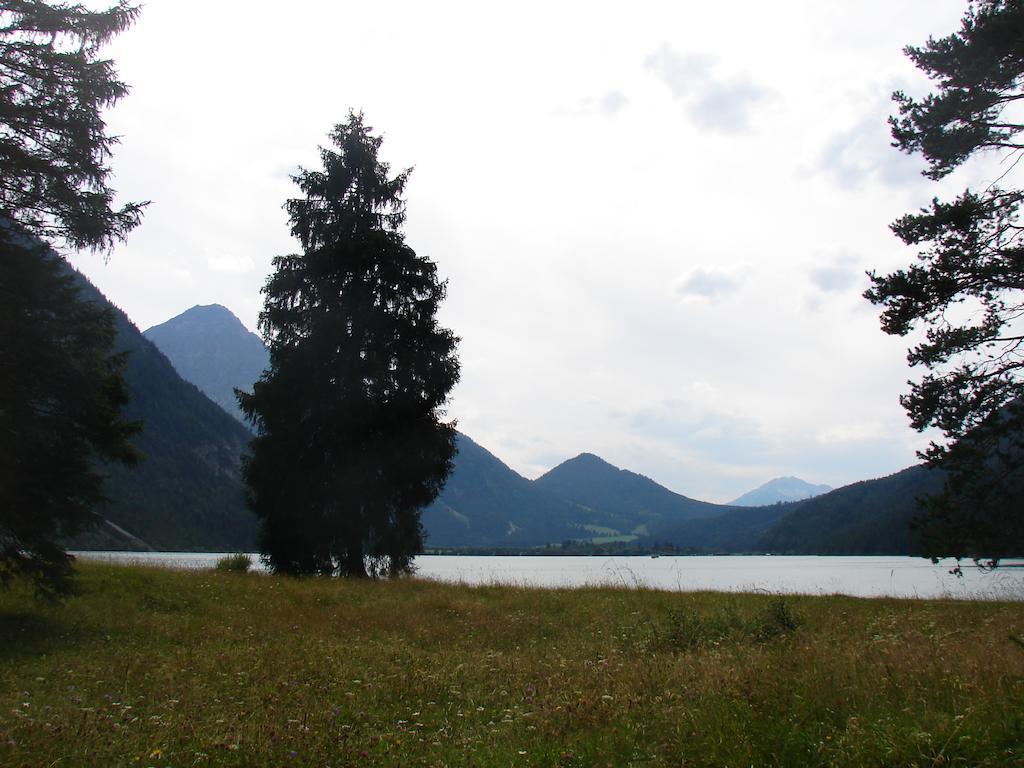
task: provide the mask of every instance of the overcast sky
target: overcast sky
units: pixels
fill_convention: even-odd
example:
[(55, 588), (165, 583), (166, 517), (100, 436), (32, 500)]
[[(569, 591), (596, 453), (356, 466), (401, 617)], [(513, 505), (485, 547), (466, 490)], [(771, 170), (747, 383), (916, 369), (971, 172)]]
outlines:
[(887, 229), (895, 217), (1000, 173), (992, 161), (977, 162), (939, 184), (920, 177), (921, 162), (892, 150), (886, 124), (894, 88), (922, 95), (929, 85), (902, 54), (902, 47), (957, 29), (964, 0), (780, 0), (776, 2), (519, 2), (515, 4), (430, 2), (363, 3), (148, 0), (138, 23), (107, 49), (132, 91), (108, 116), (110, 131), (123, 137), (113, 161), (114, 185), (126, 200), (152, 200), (142, 224), (108, 259), (84, 253), (71, 259), (143, 330), (198, 304), (222, 303), (254, 330), (272, 257), (296, 251), (281, 204), (296, 191), (288, 176), (300, 165), (314, 168), (329, 129), (355, 107), (385, 138), (382, 155), (395, 169), (416, 166), (407, 191), (407, 242), (437, 263), (450, 288), (440, 319), (461, 338), (462, 377), (448, 410), (461, 430), (529, 478), (587, 450), (692, 497), (724, 502), (778, 475), (836, 486), (893, 472), (913, 463), (923, 438), (912, 431), (897, 400), (912, 373), (904, 362), (906, 342), (880, 333), (876, 310), (861, 298), (867, 269), (886, 271), (908, 263), (913, 255)]

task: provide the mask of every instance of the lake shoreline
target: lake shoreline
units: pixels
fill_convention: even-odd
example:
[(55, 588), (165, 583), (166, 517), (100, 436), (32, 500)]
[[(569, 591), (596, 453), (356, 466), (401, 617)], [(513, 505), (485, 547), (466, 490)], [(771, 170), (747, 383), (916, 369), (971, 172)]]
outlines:
[[(971, 563), (963, 565), (963, 576), (952, 575), (953, 559), (934, 564), (926, 558), (873, 556), (744, 555), (614, 556), (578, 556), (421, 555), (414, 560), (417, 578), (473, 585), (504, 584), (523, 587), (564, 588), (619, 586), (681, 592), (705, 591), (819, 595), (842, 594), (854, 597), (877, 597), (1024, 601), (1024, 561), (1012, 560), (992, 573)], [(212, 569), (219, 559), (231, 553), (161, 553), (80, 551), (73, 553), (84, 561), (153, 565), (190, 570)], [(257, 553), (250, 553), (256, 571), (264, 569)]]

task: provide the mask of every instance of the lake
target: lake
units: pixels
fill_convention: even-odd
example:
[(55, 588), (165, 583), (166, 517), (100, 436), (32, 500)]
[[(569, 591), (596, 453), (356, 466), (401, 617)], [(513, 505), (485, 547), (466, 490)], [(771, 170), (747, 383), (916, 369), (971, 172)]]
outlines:
[[(682, 591), (760, 591), (772, 593), (841, 594), (864, 597), (902, 597), (1007, 600), (1024, 601), (1024, 560), (1008, 560), (993, 573), (965, 564), (962, 578), (948, 573), (955, 563), (951, 560), (933, 564), (928, 559), (896, 556), (637, 556), (633, 557), (487, 556), (428, 555), (416, 558), (417, 577), (472, 584), (508, 584), (545, 587), (572, 587), (602, 585)], [(83, 559), (193, 569), (212, 569), (223, 553), (122, 552), (74, 552)], [(254, 566), (261, 570), (258, 554), (253, 555)]]

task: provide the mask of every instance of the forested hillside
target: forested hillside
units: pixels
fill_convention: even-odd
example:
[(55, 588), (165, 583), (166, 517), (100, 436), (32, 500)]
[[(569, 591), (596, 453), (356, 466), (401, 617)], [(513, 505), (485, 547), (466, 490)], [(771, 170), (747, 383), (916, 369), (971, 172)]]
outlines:
[(602, 520), (602, 525), (621, 534), (646, 535), (652, 525), (692, 519), (714, 517), (731, 511), (729, 507), (695, 500), (673, 492), (644, 476), (617, 467), (592, 454), (584, 453), (557, 466), (533, 482), (538, 488), (583, 507)]
[[(110, 467), (106, 492), (111, 501), (99, 511), (104, 517), (151, 548), (161, 550), (252, 550), (255, 545), (256, 520), (245, 506), (239, 472), (241, 455), (250, 441), (250, 432), (192, 385), (181, 378), (166, 357), (142, 335), (121, 311), (115, 309), (118, 334), (116, 349), (127, 354), (126, 380), (133, 398), (125, 409), (125, 417), (144, 421), (143, 431), (132, 440), (145, 458), (136, 468)], [(119, 535), (107, 526), (70, 543), (74, 546), (134, 548), (144, 545)], [(83, 292), (97, 301), (107, 302), (100, 292), (82, 278)]]
[(654, 526), (645, 540), (648, 544), (669, 543), (688, 550), (725, 553), (746, 552), (767, 552), (779, 554), (912, 554), (918, 552), (918, 543), (910, 523), (918, 511), (917, 498), (938, 490), (942, 481), (938, 474), (918, 465), (890, 476), (851, 484), (817, 497), (796, 502), (733, 510), (719, 517)]
[(422, 521), (427, 533), (427, 547), (508, 547), (539, 546), (568, 539), (588, 538), (594, 535), (592, 528), (603, 522), (601, 515), (548, 493), (534, 483), (515, 472), (496, 457), (463, 434), (459, 434), (455, 468), (438, 499), (423, 512)]
[(925, 494), (937, 492), (942, 484), (941, 474), (918, 465), (887, 477), (852, 484), (818, 497), (786, 506), (789, 510), (760, 538), (759, 545), (763, 550), (781, 554), (910, 554), (919, 552), (919, 543), (910, 523), (918, 511), (917, 499)]

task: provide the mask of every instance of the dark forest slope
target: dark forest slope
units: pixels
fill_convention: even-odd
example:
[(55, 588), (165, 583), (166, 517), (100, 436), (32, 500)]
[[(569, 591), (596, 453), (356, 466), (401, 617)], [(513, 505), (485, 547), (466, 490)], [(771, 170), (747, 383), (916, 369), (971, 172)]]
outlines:
[[(127, 419), (142, 419), (145, 428), (133, 441), (145, 458), (136, 468), (112, 467), (106, 491), (111, 500), (101, 511), (105, 518), (152, 548), (164, 550), (251, 550), (255, 544), (256, 520), (245, 506), (240, 477), (240, 458), (252, 435), (236, 420), (178, 375), (171, 363), (116, 307), (117, 349), (127, 353), (126, 379), (133, 398), (124, 411)], [(70, 544), (80, 546), (125, 548), (130, 542), (107, 527)], [(101, 293), (82, 277), (84, 294), (96, 301), (108, 303)]]
[(546, 492), (514, 471), (489, 452), (464, 435), (459, 434), (455, 468), (438, 500), (423, 511), (422, 522), (428, 534), (427, 547), (467, 547), (535, 546), (594, 535), (583, 527), (597, 522), (599, 516)]
[(919, 551), (910, 522), (917, 512), (917, 498), (940, 488), (942, 481), (939, 474), (918, 465), (887, 477), (855, 483), (804, 501), (734, 510), (719, 517), (652, 526), (647, 543), (663, 542), (694, 551), (721, 552), (768, 552), (782, 554), (913, 554)]
[(920, 496), (938, 491), (943, 483), (941, 474), (921, 466), (915, 466), (886, 477), (851, 484), (815, 498), (785, 506), (790, 510), (769, 529), (760, 541), (760, 547), (767, 551), (783, 554), (914, 554), (920, 550), (910, 523), (918, 511), (917, 500)]

